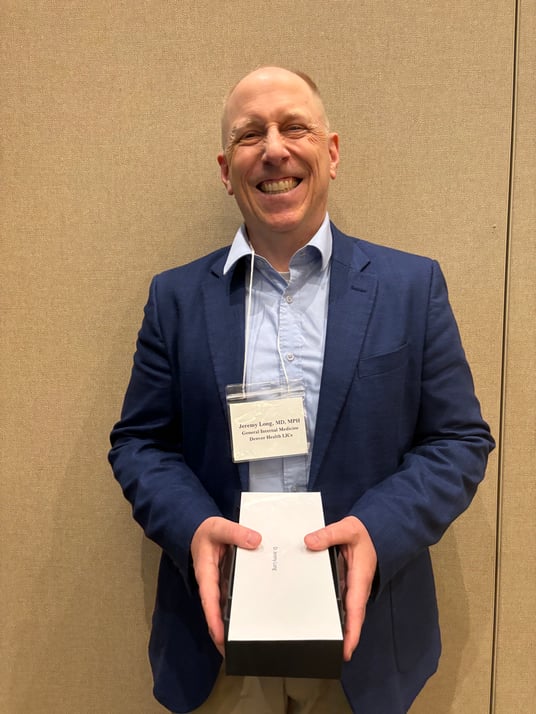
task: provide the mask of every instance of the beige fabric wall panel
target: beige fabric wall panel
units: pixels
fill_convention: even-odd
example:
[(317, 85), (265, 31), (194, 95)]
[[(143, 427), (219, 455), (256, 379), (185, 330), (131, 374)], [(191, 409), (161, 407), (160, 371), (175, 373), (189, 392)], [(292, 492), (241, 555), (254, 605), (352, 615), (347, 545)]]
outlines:
[[(506, 251), (514, 15), (512, 1), (442, 3), (335, 0), (258, 3), (213, 1), (5, 1), (2, 8), (1, 91), (2, 248), (0, 377), (2, 381), (1, 591), (0, 711), (9, 714), (150, 714), (164, 711), (153, 699), (146, 654), (158, 553), (133, 522), (106, 462), (108, 431), (119, 413), (150, 275), (230, 242), (240, 216), (218, 180), (219, 115), (223, 94), (241, 75), (258, 64), (273, 63), (302, 68), (316, 77), (341, 140), (342, 166), (332, 193), (331, 215), (342, 229), (369, 239), (437, 257), (444, 267), (485, 414), (497, 434), (499, 424), (504, 267)], [(418, 714), (483, 714), (489, 710), (492, 665), (497, 456), (475, 502), (434, 550), (445, 650), (439, 673), (412, 708)], [(503, 673), (514, 640), (501, 639)], [(497, 690), (497, 702), (511, 702), (505, 685)], [(503, 533), (516, 515), (503, 510)]]
[(494, 714), (513, 712), (517, 714), (533, 714), (536, 706), (536, 492), (535, 483), (536, 445), (536, 206), (536, 52), (534, 41), (536, 34), (536, 5), (522, 1), (520, 8), (519, 52), (513, 172), (513, 199), (511, 223), (510, 257), (508, 274), (509, 286), (506, 318), (507, 362), (505, 375), (501, 475), (501, 492), (497, 635), (497, 643), (493, 709)]

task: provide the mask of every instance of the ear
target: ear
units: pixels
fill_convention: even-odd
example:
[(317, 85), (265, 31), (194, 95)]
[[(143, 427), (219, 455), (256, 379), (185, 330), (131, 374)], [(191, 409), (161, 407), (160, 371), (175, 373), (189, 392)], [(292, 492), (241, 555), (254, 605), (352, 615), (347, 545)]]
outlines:
[(328, 138), (328, 149), (330, 157), (330, 175), (332, 179), (335, 179), (337, 174), (337, 170), (339, 163), (339, 136), (335, 133), (331, 133)]
[(220, 167), (220, 176), (223, 183), (229, 195), (233, 196), (233, 191), (230, 178), (229, 166), (225, 154), (222, 153), (217, 156), (218, 163)]

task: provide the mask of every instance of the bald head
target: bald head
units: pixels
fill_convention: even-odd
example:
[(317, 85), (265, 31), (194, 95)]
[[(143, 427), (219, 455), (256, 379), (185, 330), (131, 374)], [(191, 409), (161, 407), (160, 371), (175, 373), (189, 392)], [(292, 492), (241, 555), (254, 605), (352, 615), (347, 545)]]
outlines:
[(300, 74), (278, 67), (263, 67), (246, 75), (231, 91), (226, 102), (222, 122), (223, 152), (218, 155), (221, 177), (228, 194), (234, 197), (242, 214), (252, 247), (278, 270), (286, 270), (291, 256), (316, 233), (326, 215), (329, 183), (336, 175), (339, 160), (338, 135), (329, 131), (323, 103), (313, 82)]
[(260, 94), (269, 92), (275, 83), (286, 84), (290, 87), (296, 85), (297, 80), (309, 96), (311, 104), (315, 105), (316, 111), (321, 120), (325, 130), (329, 132), (329, 123), (321, 96), (315, 82), (304, 72), (290, 70), (275, 66), (265, 66), (252, 71), (246, 75), (234, 85), (227, 95), (224, 106), (221, 125), (222, 133), (222, 146), (225, 151), (229, 145), (230, 135), (232, 128), (232, 116), (245, 108), (243, 104), (251, 94)]

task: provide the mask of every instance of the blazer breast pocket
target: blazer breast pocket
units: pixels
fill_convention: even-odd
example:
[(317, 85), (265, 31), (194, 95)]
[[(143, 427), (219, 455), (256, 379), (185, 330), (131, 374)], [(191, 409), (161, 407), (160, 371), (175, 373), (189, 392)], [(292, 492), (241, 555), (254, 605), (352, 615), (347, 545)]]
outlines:
[(378, 354), (363, 358), (359, 361), (358, 368), (358, 374), (360, 378), (384, 374), (403, 368), (407, 365), (409, 348), (408, 343), (405, 343), (397, 349), (387, 353)]

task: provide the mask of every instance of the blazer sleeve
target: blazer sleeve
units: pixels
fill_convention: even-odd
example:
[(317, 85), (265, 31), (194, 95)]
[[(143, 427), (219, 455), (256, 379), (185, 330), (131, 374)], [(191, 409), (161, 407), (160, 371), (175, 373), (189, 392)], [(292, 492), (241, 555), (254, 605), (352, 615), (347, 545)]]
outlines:
[(172, 559), (188, 582), (190, 558), (190, 545), (193, 534), (202, 521), (211, 516), (221, 516), (220, 511), (199, 480), (185, 462), (180, 443), (181, 424), (179, 383), (173, 374), (170, 358), (159, 320), (158, 297), (158, 277), (152, 281), (142, 324), (138, 337), (131, 377), (124, 401), (120, 420), (113, 428), (110, 439), (113, 446), (108, 456), (115, 476), (132, 507), (134, 517), (149, 538), (156, 542)]
[(373, 594), (377, 594), (406, 564), (429, 546), (437, 542), (445, 530), (469, 505), (485, 472), (488, 455), (495, 445), (488, 426), (481, 416), (479, 404), (474, 392), (473, 381), (461, 343), (457, 325), (449, 303), (446, 285), (438, 264), (434, 261), (432, 265), (422, 358), (418, 362), (421, 366), (419, 407), (412, 446), (402, 456), (397, 470), (362, 495), (350, 510), (366, 527), (374, 543), (378, 557), (378, 569)]

